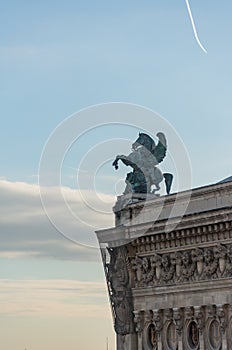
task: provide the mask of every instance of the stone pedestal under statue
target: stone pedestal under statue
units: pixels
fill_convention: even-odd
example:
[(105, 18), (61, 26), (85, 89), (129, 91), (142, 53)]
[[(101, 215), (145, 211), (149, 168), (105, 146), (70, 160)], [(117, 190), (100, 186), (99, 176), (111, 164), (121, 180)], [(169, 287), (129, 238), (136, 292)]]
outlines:
[[(232, 350), (232, 182), (218, 184), (194, 189), (191, 193), (187, 191), (162, 197), (152, 196), (145, 198), (123, 196), (119, 197), (114, 209), (115, 213), (116, 224), (114, 228), (98, 231), (97, 236), (100, 243), (117, 339), (117, 350), (226, 350)], [(185, 207), (184, 215), (179, 215)]]

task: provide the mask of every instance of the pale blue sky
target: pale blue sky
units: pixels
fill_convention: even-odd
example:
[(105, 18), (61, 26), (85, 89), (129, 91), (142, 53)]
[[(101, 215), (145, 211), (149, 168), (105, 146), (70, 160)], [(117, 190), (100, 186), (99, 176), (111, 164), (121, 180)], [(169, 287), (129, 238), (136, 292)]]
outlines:
[[(192, 166), (194, 187), (215, 182), (232, 174), (230, 158), (232, 119), (231, 87), (232, 59), (231, 37), (232, 29), (231, 17), (232, 5), (231, 0), (213, 1), (189, 0), (200, 38), (209, 53), (206, 54), (200, 49), (195, 40), (184, 0), (112, 1), (75, 1), (6, 1), (0, 3), (0, 82), (1, 102), (0, 106), (1, 120), (0, 137), (1, 179), (1, 267), (0, 272), (1, 284), (5, 288), (6, 280), (41, 280), (41, 285), (47, 280), (90, 281), (102, 283), (104, 290), (104, 279), (99, 255), (95, 252), (74, 247), (65, 241), (46, 220), (38, 215), (39, 201), (34, 197), (38, 195), (36, 185), (39, 159), (46, 140), (57, 125), (70, 115), (90, 105), (114, 101), (130, 102), (148, 107), (159, 113), (171, 123), (183, 140), (188, 150)], [(67, 318), (68, 311), (64, 308), (69, 296), (65, 294), (66, 302), (60, 297), (47, 314), (28, 313), (23, 308), (22, 300), (18, 300), (15, 318), (10, 307), (0, 318), (1, 325), (6, 314), (6, 326), (13, 325), (12, 333), (20, 326), (26, 334), (28, 319), (34, 335), (39, 324), (38, 317), (44, 317), (48, 323), (47, 343), (43, 342), (43, 349), (49, 350), (52, 343), (52, 337), (61, 326), (67, 327), (64, 338), (70, 350), (81, 348), (83, 339), (74, 338), (73, 319), (63, 324), (62, 311)], [(106, 332), (113, 340), (106, 292), (98, 309), (94, 309), (92, 317), (88, 315), (91, 325), (95, 323), (95, 317), (105, 302), (108, 314), (101, 319), (103, 329), (97, 329), (95, 336), (83, 349), (90, 350), (97, 340), (100, 348), (104, 347)], [(18, 331), (15, 341), (20, 349), (39, 350), (42, 345), (30, 338), (30, 348)], [(6, 350), (12, 350), (14, 340), (7, 331), (1, 339), (0, 347)], [(30, 302), (38, 307), (43, 301), (33, 296), (34, 285), (29, 285)], [(85, 304), (83, 298), (79, 300), (77, 291), (76, 308)], [(82, 316), (74, 311), (75, 322), (79, 324)], [(65, 348), (59, 341), (56, 350)], [(1, 302), (7, 305), (7, 293)], [(56, 315), (56, 324), (50, 322)], [(75, 161), (74, 151), (70, 163)], [(97, 305), (97, 296), (92, 296)], [(59, 317), (54, 310), (60, 310)], [(100, 137), (96, 133), (96, 143)], [(82, 333), (88, 332), (86, 319), (86, 329)], [(125, 138), (126, 129), (122, 129)], [(89, 143), (85, 139), (85, 148)], [(105, 193), (111, 190), (107, 186)], [(104, 139), (104, 132), (99, 139)], [(84, 262), (91, 259), (91, 263)]]
[[(25, 178), (36, 173), (41, 150), (49, 134), (59, 122), (69, 115), (84, 107), (101, 102), (118, 101), (132, 102), (152, 108), (170, 121), (181, 135), (192, 156), (193, 168), (199, 170), (198, 160), (203, 167), (204, 154), (208, 156), (219, 140), (223, 138), (224, 151), (228, 153), (228, 144), (231, 107), (230, 100), (231, 51), (230, 42), (231, 27), (230, 18), (231, 5), (229, 1), (214, 2), (210, 1), (192, 1), (192, 7), (201, 40), (208, 51), (208, 56), (202, 52), (195, 41), (184, 1), (111, 2), (75, 1), (59, 2), (9, 2), (1, 5), (1, 53), (0, 57), (1, 69), (1, 114), (2, 118), (1, 139), (4, 145), (1, 149), (1, 158), (4, 162), (2, 175), (13, 180)], [(205, 151), (199, 156), (199, 148)], [(196, 185), (202, 181), (196, 177)], [(202, 183), (207, 182), (207, 178), (203, 177)], [(216, 165), (221, 167), (219, 158)], [(227, 175), (228, 169), (221, 172)], [(212, 174), (217, 169), (212, 168)]]

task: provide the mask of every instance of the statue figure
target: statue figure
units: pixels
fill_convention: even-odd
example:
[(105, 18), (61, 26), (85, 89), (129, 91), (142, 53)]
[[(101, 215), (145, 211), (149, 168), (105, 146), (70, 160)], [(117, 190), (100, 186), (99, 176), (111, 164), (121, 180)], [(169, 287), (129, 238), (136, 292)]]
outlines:
[[(132, 145), (132, 152), (128, 156), (122, 155), (118, 155), (112, 164), (117, 171), (118, 167), (118, 161), (121, 160), (124, 164), (133, 168), (133, 172), (128, 173), (126, 179), (126, 186), (124, 194), (133, 193), (154, 193), (160, 189), (159, 183), (165, 178), (166, 190), (168, 195), (170, 191), (173, 178), (173, 175), (168, 173), (163, 174), (156, 166), (161, 162), (162, 162), (166, 155), (167, 145), (166, 138), (163, 133), (159, 132), (157, 136), (159, 140), (158, 144), (156, 145), (154, 140), (148, 135), (144, 133), (139, 133), (139, 137)], [(154, 190), (151, 186), (155, 186)]]

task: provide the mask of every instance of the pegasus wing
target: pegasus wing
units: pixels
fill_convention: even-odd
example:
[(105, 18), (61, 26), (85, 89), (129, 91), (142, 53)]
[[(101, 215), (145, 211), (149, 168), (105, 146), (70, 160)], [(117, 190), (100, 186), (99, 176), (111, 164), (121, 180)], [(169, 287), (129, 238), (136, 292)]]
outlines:
[(162, 162), (166, 155), (167, 148), (167, 144), (165, 135), (161, 132), (156, 135), (158, 137), (159, 141), (153, 152), (154, 157), (156, 158), (157, 162), (158, 163)]

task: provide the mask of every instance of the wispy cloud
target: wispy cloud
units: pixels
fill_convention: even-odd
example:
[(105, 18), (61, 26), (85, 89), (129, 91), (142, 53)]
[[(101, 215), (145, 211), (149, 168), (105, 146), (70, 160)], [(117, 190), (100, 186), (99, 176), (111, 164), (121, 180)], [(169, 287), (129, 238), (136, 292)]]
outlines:
[(88, 282), (69, 280), (16, 280), (0, 279), (0, 314), (9, 315), (35, 315), (39, 316), (58, 315), (69, 316), (88, 317), (92, 318), (94, 317), (109, 318), (110, 316), (105, 283), (103, 282)]

